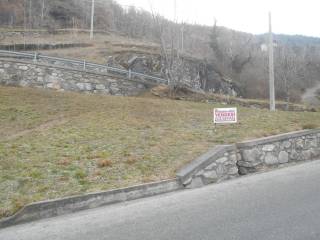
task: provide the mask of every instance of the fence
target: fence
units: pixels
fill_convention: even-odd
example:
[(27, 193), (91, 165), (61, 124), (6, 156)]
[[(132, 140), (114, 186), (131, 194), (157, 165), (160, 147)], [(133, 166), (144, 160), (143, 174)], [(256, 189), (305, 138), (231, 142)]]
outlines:
[(0, 57), (8, 57), (23, 58), (32, 59), (34, 62), (43, 60), (55, 64), (62, 64), (63, 66), (67, 65), (80, 68), (83, 70), (88, 70), (100, 72), (113, 74), (131, 79), (135, 78), (135, 77), (144, 79), (145, 80), (149, 80), (161, 84), (166, 84), (169, 82), (165, 79), (140, 73), (129, 70), (122, 69), (105, 65), (97, 64), (89, 62), (85, 60), (80, 60), (61, 58), (43, 55), (36, 52), (35, 53), (17, 52), (12, 51), (0, 50)]

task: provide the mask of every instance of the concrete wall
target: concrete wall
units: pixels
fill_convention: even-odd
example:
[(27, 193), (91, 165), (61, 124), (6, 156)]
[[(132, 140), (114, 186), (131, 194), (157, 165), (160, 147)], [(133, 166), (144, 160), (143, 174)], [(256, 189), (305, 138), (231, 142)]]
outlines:
[(122, 96), (136, 95), (153, 85), (152, 83), (136, 80), (132, 80), (116, 77), (108, 74), (72, 69), (72, 68), (56, 66), (47, 64), (27, 62), (20, 60), (4, 60), (0, 59), (0, 85), (21, 86), (44, 88), (62, 91), (66, 90), (69, 91), (85, 92), (98, 93), (112, 95), (124, 95)]
[(218, 146), (198, 158), (186, 166), (177, 173), (177, 177), (184, 186), (189, 188), (193, 188), (212, 183), (234, 178), (243, 175), (260, 171), (272, 167), (276, 167), (282, 164), (293, 162), (305, 161), (320, 158), (320, 129), (314, 130), (307, 130), (252, 140), (232, 145)]

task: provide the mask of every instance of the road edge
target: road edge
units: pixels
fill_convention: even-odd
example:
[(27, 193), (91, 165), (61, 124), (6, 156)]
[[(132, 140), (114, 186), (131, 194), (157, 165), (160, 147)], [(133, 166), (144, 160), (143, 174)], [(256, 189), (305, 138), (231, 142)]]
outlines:
[(177, 179), (172, 179), (163, 181), (139, 185), (131, 187), (100, 192), (70, 197), (38, 202), (27, 205), (15, 214), (0, 221), (0, 229), (3, 228), (19, 224), (62, 215), (75, 212), (99, 207), (112, 204), (144, 198), (175, 191), (183, 189), (183, 187)]

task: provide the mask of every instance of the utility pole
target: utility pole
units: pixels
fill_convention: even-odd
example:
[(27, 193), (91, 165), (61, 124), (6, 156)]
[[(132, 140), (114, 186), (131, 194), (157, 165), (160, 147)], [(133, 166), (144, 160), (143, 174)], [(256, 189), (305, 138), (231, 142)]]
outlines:
[(45, 4), (45, 0), (42, 1), (42, 5), (41, 18), (41, 24), (43, 25), (44, 14)]
[(24, 0), (24, 5), (23, 3), (24, 7), (24, 12), (23, 10), (24, 18), (24, 36), (25, 36), (27, 25), (27, 4), (26, 0)]
[(32, 0), (29, 0), (29, 28), (32, 29)]
[(177, 23), (177, 4), (176, 0), (174, 0), (174, 22)]
[(269, 92), (270, 100), (270, 111), (274, 111), (276, 110), (275, 101), (275, 95), (274, 76), (274, 45), (273, 40), (272, 25), (271, 12), (269, 12), (269, 88), (270, 94)]
[(91, 25), (90, 36), (90, 40), (94, 39), (93, 38), (94, 24), (94, 16), (95, 4), (95, 0), (92, 0), (91, 16)]
[(181, 32), (181, 52), (184, 52), (184, 23), (182, 23)]
[(27, 8), (26, 10), (27, 6), (26, 7), (27, 3), (26, 0), (24, 0), (24, 13), (23, 11), (24, 17), (24, 31), (23, 35), (24, 43), (24, 51), (25, 49), (26, 41), (25, 36), (26, 38), (26, 27), (27, 29), (26, 23), (27, 25), (26, 21), (27, 23), (26, 18), (26, 14)]

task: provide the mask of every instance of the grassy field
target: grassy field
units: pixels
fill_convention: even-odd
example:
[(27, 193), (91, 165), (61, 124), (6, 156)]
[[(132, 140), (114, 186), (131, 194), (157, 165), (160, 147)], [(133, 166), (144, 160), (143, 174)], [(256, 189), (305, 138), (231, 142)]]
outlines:
[(36, 201), (127, 186), (174, 177), (178, 169), (215, 145), (235, 142), (247, 139), (303, 129), (309, 126), (320, 127), (320, 113), (270, 112), (263, 110), (239, 107), (239, 124), (214, 127), (212, 123), (212, 108), (220, 105), (183, 101), (177, 101), (161, 99), (121, 97), (52, 92), (44, 90), (0, 87), (0, 217), (9, 216), (26, 204)]

